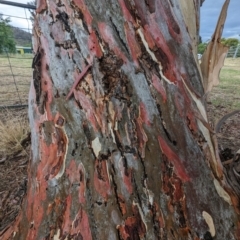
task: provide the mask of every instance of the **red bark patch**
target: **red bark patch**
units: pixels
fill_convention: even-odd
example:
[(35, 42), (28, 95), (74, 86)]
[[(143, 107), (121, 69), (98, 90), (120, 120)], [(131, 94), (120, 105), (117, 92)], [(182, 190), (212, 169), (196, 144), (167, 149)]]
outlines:
[[(42, 166), (42, 170), (43, 171), (39, 172), (39, 177), (38, 175), (36, 176), (40, 178), (42, 174), (46, 180), (54, 178), (60, 171), (63, 167), (63, 163), (65, 160), (68, 142), (68, 140), (65, 132), (62, 126), (57, 125), (57, 121), (60, 124), (64, 124), (64, 122), (60, 123), (60, 119), (65, 119), (60, 116), (55, 119), (55, 126), (50, 123), (52, 122), (44, 122), (42, 128), (42, 134), (41, 132), (42, 137), (40, 140), (41, 149), (42, 149), (41, 161), (40, 165)], [(47, 135), (50, 137), (46, 138), (43, 137)], [(51, 141), (50, 145), (49, 141)]]
[(85, 110), (87, 119), (91, 122), (92, 127), (93, 127), (95, 132), (97, 132), (98, 127), (97, 122), (95, 116), (95, 111), (93, 105), (91, 101), (82, 91), (78, 90), (79, 91), (74, 90), (74, 95), (76, 100), (79, 101), (79, 102), (84, 110)]
[(89, 222), (88, 216), (86, 212), (82, 209), (80, 209), (75, 219), (75, 221), (73, 225), (74, 226), (72, 232), (76, 235), (78, 235), (80, 231), (80, 233), (82, 237), (82, 239), (91, 240), (92, 238)]
[(137, 68), (138, 67), (139, 67), (138, 59), (141, 55), (141, 50), (135, 37), (135, 32), (130, 23), (126, 22), (125, 22), (124, 26), (126, 37), (133, 61)]
[(103, 54), (97, 38), (95, 31), (92, 31), (90, 34), (88, 41), (88, 45), (89, 49), (93, 56), (96, 56), (97, 58), (101, 58)]
[(119, 194), (118, 193), (117, 199), (118, 197), (118, 203), (119, 203), (122, 215), (125, 215), (127, 212), (126, 204), (123, 196)]
[(67, 236), (70, 231), (72, 224), (70, 217), (71, 212), (72, 196), (70, 195), (68, 195), (65, 201), (65, 209), (63, 217), (63, 224), (62, 231), (64, 235), (66, 234)]
[(142, 119), (143, 123), (144, 123), (149, 126), (151, 125), (151, 123), (148, 111), (144, 103), (142, 102), (140, 102), (139, 113), (139, 117)]
[(127, 7), (126, 8), (125, 1), (123, 0), (118, 0), (122, 10), (124, 17), (127, 22), (131, 22), (133, 23), (135, 22)]
[(184, 165), (183, 166), (182, 161), (177, 155), (170, 147), (166, 142), (161, 136), (158, 136), (158, 139), (160, 147), (162, 151), (166, 156), (168, 159), (173, 165), (177, 175), (181, 178), (182, 181), (189, 181), (190, 179), (186, 172)]
[(149, 25), (145, 25), (144, 27), (144, 31), (143, 34), (144, 32), (144, 37), (147, 42), (150, 49), (152, 50), (156, 48), (155, 42), (151, 34), (149, 27)]
[(42, 170), (40, 165), (38, 165), (37, 174), (41, 176), (40, 178), (32, 179), (31, 180), (30, 190), (27, 198), (27, 202), (28, 206), (30, 206), (27, 210), (26, 214), (28, 219), (28, 222), (32, 224), (28, 233), (27, 239), (32, 240), (36, 239), (38, 234), (38, 231), (43, 219), (45, 211), (43, 204), (43, 203), (46, 199), (46, 190), (48, 185), (47, 181), (43, 178), (42, 174)]
[(143, 128), (143, 121), (141, 117), (139, 116), (136, 120), (136, 128), (138, 144), (138, 148), (142, 158), (145, 158), (145, 151), (146, 143), (148, 140), (147, 136)]
[(156, 57), (161, 64), (163, 68), (163, 72), (166, 78), (168, 79), (175, 84), (176, 84), (179, 79), (180, 79), (175, 73), (179, 72), (178, 71), (175, 61), (175, 57), (171, 51), (168, 43), (165, 39), (161, 31), (160, 31), (158, 23), (156, 22), (156, 18), (155, 14), (152, 14), (149, 18), (149, 25), (146, 25), (145, 28), (152, 37), (154, 40), (158, 48), (157, 47), (154, 53)]
[(107, 201), (108, 195), (111, 193), (109, 175), (108, 177), (107, 161), (102, 161), (96, 160), (95, 163), (94, 181), (94, 185), (97, 192), (103, 197), (105, 201)]
[(77, 166), (75, 160), (71, 160), (69, 165), (67, 169), (66, 167), (66, 174), (67, 174), (69, 179), (71, 183), (71, 184), (75, 184), (79, 185), (78, 189), (79, 193), (79, 202), (83, 204), (84, 202), (85, 204), (85, 184), (86, 186), (85, 177), (85, 173), (83, 165), (81, 163)]
[(188, 110), (187, 115), (188, 126), (190, 130), (191, 131), (196, 133), (198, 130), (198, 128), (195, 116), (192, 111)]
[(123, 225), (118, 226), (118, 230), (120, 235), (123, 240), (136, 239), (142, 239), (144, 236), (146, 232), (146, 228), (139, 212), (137, 205), (133, 205), (133, 216), (131, 217), (129, 217), (125, 220)]
[(169, 32), (173, 39), (179, 43), (180, 44), (181, 44), (182, 38), (179, 25), (178, 24), (173, 14), (170, 6), (170, 2), (166, 1), (164, 1), (158, 0), (158, 7), (160, 12), (164, 19), (167, 24)]
[(112, 32), (112, 28), (110, 28), (107, 24), (103, 22), (99, 22), (98, 25), (99, 30), (102, 37), (105, 42), (106, 43), (107, 43), (110, 49), (113, 50), (116, 55), (126, 63), (128, 61), (126, 57), (119, 47), (118, 46), (113, 36)]
[(125, 165), (124, 167), (124, 164), (123, 159), (120, 160), (119, 169), (121, 173), (121, 175), (123, 179), (124, 184), (127, 190), (131, 195), (133, 191), (132, 180), (132, 169), (128, 168), (127, 169)]
[(81, 208), (79, 210), (73, 220), (71, 217), (71, 213), (72, 199), (71, 195), (68, 195), (65, 201), (65, 205), (66, 205), (64, 214), (63, 218), (63, 222), (62, 231), (64, 237), (76, 237), (76, 239), (87, 239), (91, 240), (92, 238), (89, 223), (88, 216), (85, 211)]
[(161, 95), (163, 99), (163, 102), (166, 102), (167, 98), (166, 92), (164, 86), (163, 88), (163, 84), (162, 84), (160, 79), (154, 74), (153, 73), (152, 79), (152, 83), (155, 88)]
[(145, 13), (147, 13), (147, 9), (146, 6), (145, 1), (133, 0), (134, 1), (137, 14), (141, 21), (141, 25), (145, 26), (143, 25), (147, 24), (148, 20), (147, 19), (148, 14)]
[(159, 228), (163, 228), (165, 227), (165, 223), (162, 212), (157, 203), (154, 202), (152, 208), (153, 220), (158, 223)]

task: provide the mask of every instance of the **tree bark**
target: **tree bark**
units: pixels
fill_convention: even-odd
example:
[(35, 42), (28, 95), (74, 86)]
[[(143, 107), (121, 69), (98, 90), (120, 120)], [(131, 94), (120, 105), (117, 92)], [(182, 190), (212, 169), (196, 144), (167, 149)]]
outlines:
[[(32, 131), (32, 156), (29, 172), (28, 190), (22, 213), (3, 236), (21, 240), (29, 239), (129, 239), (178, 239), (239, 239), (238, 198), (226, 183), (218, 153), (216, 140), (209, 126), (203, 98), (204, 93), (198, 63), (195, 56), (196, 41), (198, 33), (199, 14), (200, 0), (194, 0), (188, 5), (176, 0), (163, 1), (159, 0), (120, 0), (116, 1), (78, 0), (38, 0), (34, 29), (34, 50), (36, 54), (33, 63), (34, 71), (29, 102), (29, 112)], [(188, 12), (196, 21), (188, 28), (186, 24), (188, 6), (195, 9)]]

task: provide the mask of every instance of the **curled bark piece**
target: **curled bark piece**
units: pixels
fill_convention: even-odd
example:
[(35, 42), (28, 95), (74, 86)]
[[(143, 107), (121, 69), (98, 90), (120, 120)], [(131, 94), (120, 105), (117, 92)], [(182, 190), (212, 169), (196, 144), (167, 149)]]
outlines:
[(224, 122), (229, 118), (238, 113), (240, 113), (240, 110), (236, 110), (234, 111), (233, 111), (225, 115), (219, 120), (218, 121), (215, 127), (215, 132), (218, 133), (219, 133), (220, 130)]
[(215, 86), (219, 84), (219, 74), (222, 67), (223, 66), (225, 57), (228, 50), (228, 47), (225, 46), (220, 42), (222, 34), (224, 24), (226, 19), (228, 6), (230, 1), (231, 0), (226, 0), (222, 8), (221, 14), (220, 14), (216, 28), (211, 40), (208, 44), (206, 49), (201, 59), (201, 68), (203, 79), (203, 84), (205, 92), (206, 93), (210, 92), (212, 90), (213, 86)]

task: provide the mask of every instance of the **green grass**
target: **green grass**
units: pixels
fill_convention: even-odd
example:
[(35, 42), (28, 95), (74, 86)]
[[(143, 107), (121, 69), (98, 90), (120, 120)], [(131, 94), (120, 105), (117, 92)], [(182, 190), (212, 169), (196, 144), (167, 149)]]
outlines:
[(229, 112), (238, 109), (240, 109), (240, 58), (235, 59), (229, 58), (228, 57), (225, 61), (224, 66), (221, 71), (220, 76), (220, 83), (218, 86), (214, 87), (210, 95), (210, 99), (209, 99), (215, 107), (217, 107), (221, 106), (228, 109)]
[[(0, 106), (12, 105), (16, 104), (20, 104), (16, 88), (14, 81), (14, 77), (19, 93), (19, 94), (23, 104), (27, 104), (28, 95), (29, 89), (32, 73), (31, 64), (32, 66), (32, 54), (26, 54), (22, 55), (18, 54), (10, 54), (10, 59), (7, 58), (6, 54), (2, 54), (4, 55), (0, 55), (0, 87), (1, 85), (0, 92)], [(11, 72), (10, 64), (13, 67)], [(15, 77), (12, 76), (12, 70)]]

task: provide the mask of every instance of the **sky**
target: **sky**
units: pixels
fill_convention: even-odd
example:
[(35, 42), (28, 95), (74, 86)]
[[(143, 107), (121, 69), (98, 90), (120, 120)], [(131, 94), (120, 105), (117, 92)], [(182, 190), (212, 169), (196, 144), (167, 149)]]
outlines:
[[(201, 8), (200, 25), (200, 34), (202, 38), (203, 43), (204, 42), (210, 39), (214, 31), (218, 18), (219, 15), (221, 11), (221, 8), (225, 0), (205, 0)], [(227, 18), (224, 27), (223, 33), (223, 37), (228, 38), (232, 37), (240, 39), (240, 0), (230, 0), (230, 3), (228, 9)]]
[[(203, 42), (204, 42), (210, 39), (214, 31), (218, 18), (222, 6), (225, 0), (205, 0), (201, 8), (200, 29), (200, 33)], [(240, 0), (231, 0), (229, 6), (227, 18), (224, 29), (223, 33), (223, 37), (227, 38), (234, 37), (240, 39)], [(8, 15), (12, 15), (25, 18), (26, 14), (28, 18), (30, 15), (28, 10), (24, 11), (24, 9), (16, 7), (0, 4), (0, 13)], [(24, 19), (17, 18), (11, 17), (11, 25), (22, 28), (28, 32), (28, 28), (31, 28), (31, 22)], [(9, 0), (11, 1), (21, 3), (26, 3), (32, 0)]]

